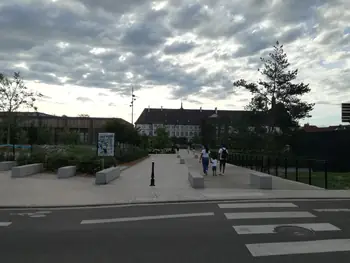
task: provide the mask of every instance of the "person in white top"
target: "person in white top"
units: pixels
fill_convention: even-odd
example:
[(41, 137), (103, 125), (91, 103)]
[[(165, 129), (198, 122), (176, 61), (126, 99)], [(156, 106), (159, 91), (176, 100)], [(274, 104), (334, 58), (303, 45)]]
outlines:
[(208, 147), (206, 146), (205, 146), (201, 153), (199, 160), (199, 162), (202, 162), (203, 170), (204, 174), (207, 175), (209, 163), (209, 158), (210, 152)]
[(211, 159), (212, 168), (213, 176), (217, 176), (216, 170), (218, 169), (216, 169), (217, 165), (217, 161), (216, 156), (213, 156)]
[(220, 166), (220, 170), (219, 174), (222, 175), (224, 175), (225, 172), (225, 168), (228, 156), (228, 152), (224, 145), (222, 145), (222, 146), (219, 150), (218, 155), (219, 153)]

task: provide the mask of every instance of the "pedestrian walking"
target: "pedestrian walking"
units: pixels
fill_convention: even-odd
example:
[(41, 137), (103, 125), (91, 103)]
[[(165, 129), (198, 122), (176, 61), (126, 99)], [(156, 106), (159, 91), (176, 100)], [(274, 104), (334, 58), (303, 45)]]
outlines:
[(217, 171), (216, 173), (217, 169), (217, 160), (216, 156), (212, 156), (211, 161), (213, 176), (217, 176)]
[(220, 168), (219, 175), (224, 175), (225, 173), (225, 169), (228, 155), (228, 151), (224, 145), (223, 144), (221, 148), (220, 148), (218, 153), (219, 155)]
[(205, 146), (200, 155), (199, 162), (202, 162), (203, 170), (204, 174), (207, 175), (209, 163), (209, 158), (210, 152), (208, 146)]

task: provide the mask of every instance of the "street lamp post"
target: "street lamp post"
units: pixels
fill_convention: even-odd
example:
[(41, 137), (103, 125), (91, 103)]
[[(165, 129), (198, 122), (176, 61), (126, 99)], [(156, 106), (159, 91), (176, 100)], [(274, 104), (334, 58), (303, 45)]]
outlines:
[(132, 125), (134, 125), (133, 119), (134, 105), (134, 101), (136, 100), (136, 96), (134, 94), (134, 87), (132, 87), (131, 102), (130, 106), (132, 109), (131, 117)]

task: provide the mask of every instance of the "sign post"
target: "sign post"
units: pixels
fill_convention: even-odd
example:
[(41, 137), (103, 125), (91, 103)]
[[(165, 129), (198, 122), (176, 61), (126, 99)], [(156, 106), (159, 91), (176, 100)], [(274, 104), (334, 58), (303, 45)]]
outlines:
[[(114, 150), (115, 141), (115, 137), (114, 133), (98, 133), (97, 153), (98, 156), (103, 157), (110, 156), (114, 156), (115, 148)], [(102, 157), (101, 162), (101, 168), (104, 169), (104, 160)]]

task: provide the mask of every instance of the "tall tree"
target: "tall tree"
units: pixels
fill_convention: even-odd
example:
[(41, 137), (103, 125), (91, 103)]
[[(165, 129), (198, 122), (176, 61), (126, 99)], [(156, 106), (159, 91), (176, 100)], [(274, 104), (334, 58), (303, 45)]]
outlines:
[(249, 91), (253, 96), (250, 103), (247, 108), (254, 111), (263, 111), (268, 119), (268, 124), (271, 129), (270, 131), (275, 131), (275, 127), (280, 127), (283, 131), (287, 131), (292, 127), (298, 125), (298, 121), (311, 116), (309, 115), (313, 108), (314, 104), (302, 101), (301, 97), (310, 92), (309, 84), (299, 83), (294, 83), (298, 74), (298, 69), (289, 70), (290, 63), (288, 61), (287, 56), (282, 47), (277, 40), (273, 50), (269, 55), (269, 59), (261, 58), (261, 60), (264, 64), (263, 68), (258, 70), (263, 75), (264, 79), (260, 79), (257, 83), (249, 83), (243, 79), (237, 81), (232, 84), (236, 87), (242, 87)]
[(8, 77), (0, 72), (0, 111), (6, 112), (7, 138), (7, 143), (10, 143), (11, 133), (11, 125), (13, 125), (15, 121), (15, 114), (19, 109), (24, 108), (32, 109), (37, 111), (37, 107), (35, 105), (37, 98), (44, 96), (40, 93), (37, 93), (28, 89), (25, 85), (23, 80), (21, 77), (19, 72), (15, 72), (12, 78)]
[(119, 119), (112, 119), (114, 120), (107, 121), (105, 125), (104, 126), (105, 131), (108, 132), (115, 133), (115, 140), (122, 143), (127, 143), (137, 145), (141, 144), (141, 140), (138, 129), (137, 129), (132, 125), (126, 122)]
[(171, 143), (171, 140), (168, 133), (165, 128), (158, 128), (156, 131), (156, 135), (154, 138), (153, 142), (153, 146), (154, 148), (163, 149), (169, 147)]

